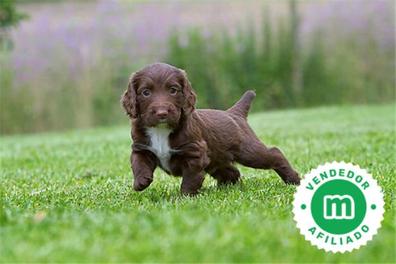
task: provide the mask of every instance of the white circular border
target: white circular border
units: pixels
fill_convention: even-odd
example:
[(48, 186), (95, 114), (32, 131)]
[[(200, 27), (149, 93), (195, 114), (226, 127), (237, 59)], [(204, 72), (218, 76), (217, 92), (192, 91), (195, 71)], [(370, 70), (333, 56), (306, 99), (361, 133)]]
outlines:
[[(381, 221), (383, 220), (384, 206), (383, 193), (377, 182), (366, 170), (361, 168), (357, 165), (351, 163), (339, 162), (333, 161), (335, 162), (322, 164), (309, 172), (302, 180), (294, 195), (293, 207), (294, 219), (296, 222), (301, 234), (313, 245), (320, 249), (323, 249), (327, 252), (339, 253), (349, 252), (362, 246), (367, 244), (377, 232), (381, 225)], [(342, 168), (346, 170), (344, 171), (352, 170), (363, 177), (362, 183), (366, 180), (370, 186), (367, 190), (363, 190), (360, 185), (356, 184), (362, 191), (365, 196), (367, 204), (366, 214), (360, 226), (351, 232), (341, 235), (330, 235), (335, 237), (340, 236), (346, 237), (348, 235), (352, 237), (354, 241), (347, 245), (345, 240), (343, 245), (332, 245), (324, 242), (324, 238), (317, 239), (315, 235), (319, 231), (325, 234), (328, 234), (328, 232), (321, 230), (312, 217), (310, 207), (312, 198), (315, 192), (306, 189), (307, 184), (311, 182), (314, 176), (319, 176), (319, 173), (331, 169), (339, 169)], [(369, 227), (369, 231), (363, 234), (359, 240), (355, 240), (353, 235), (362, 225), (366, 225)], [(354, 182), (355, 176), (352, 180), (346, 177), (335, 176), (335, 178), (322, 181), (317, 185), (314, 186), (316, 191), (322, 184), (332, 180), (345, 179)], [(313, 235), (311, 233), (308, 229), (314, 226), (319, 230)], [(377, 209), (371, 209), (371, 204), (375, 204)], [(306, 209), (301, 208), (302, 203), (306, 205)]]

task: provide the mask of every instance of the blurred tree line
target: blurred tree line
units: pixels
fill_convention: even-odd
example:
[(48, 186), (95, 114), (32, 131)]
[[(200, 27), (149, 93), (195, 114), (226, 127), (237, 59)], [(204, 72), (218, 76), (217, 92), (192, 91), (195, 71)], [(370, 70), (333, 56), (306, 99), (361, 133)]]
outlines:
[(176, 32), (170, 37), (167, 61), (186, 70), (194, 88), (199, 94), (199, 107), (227, 108), (248, 89), (255, 89), (257, 94), (253, 109), (258, 110), (279, 108), (351, 103), (376, 103), (393, 101), (395, 97), (394, 82), (394, 50), (383, 51), (372, 42), (367, 41), (367, 46), (358, 39), (350, 39), (342, 41), (335, 47), (327, 47), (321, 31), (313, 33), (309, 39), (301, 40), (299, 29), (300, 19), (298, 13), (296, 1), (289, 1), (289, 19), (278, 21), (277, 25), (272, 25), (267, 11), (263, 12), (261, 28), (251, 23), (245, 28), (239, 28), (235, 34), (225, 31), (220, 34), (208, 36), (199, 29), (194, 29), (187, 32)]
[[(323, 32), (310, 33), (308, 39), (301, 39), (300, 20), (296, 1), (289, 1), (289, 15), (276, 21), (270, 19), (269, 10), (264, 10), (259, 25), (251, 22), (234, 30), (217, 30), (211, 35), (199, 28), (195, 28), (185, 31), (174, 30), (169, 37), (164, 61), (186, 70), (192, 84), (198, 95), (198, 107), (204, 107), (224, 109), (229, 107), (248, 89), (256, 89), (257, 96), (253, 105), (253, 111), (262, 111), (268, 109), (338, 104), (391, 102), (395, 100), (394, 49), (383, 49), (367, 35), (362, 39), (355, 36), (337, 39), (336, 45), (328, 45)], [(69, 129), (69, 128), (99, 126), (125, 123), (126, 119), (119, 104), (120, 95), (125, 88), (129, 74), (150, 61), (139, 61), (134, 64), (114, 47), (114, 58), (110, 60), (99, 53), (92, 64), (86, 64), (79, 73), (78, 78), (70, 78), (64, 71), (66, 65), (59, 65), (45, 76), (34, 86), (27, 83), (18, 84), (8, 56), (11, 45), (0, 45), (0, 133), (4, 134)], [(15, 9), (14, 0), (0, 0), (0, 29), (5, 32), (11, 27), (16, 25), (26, 16)]]

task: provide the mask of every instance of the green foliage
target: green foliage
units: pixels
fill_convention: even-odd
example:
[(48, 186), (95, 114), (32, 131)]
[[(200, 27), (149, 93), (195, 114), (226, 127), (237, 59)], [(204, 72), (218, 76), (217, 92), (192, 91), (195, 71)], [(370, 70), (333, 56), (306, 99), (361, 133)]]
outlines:
[[(29, 90), (13, 89), (13, 82), (14, 80), (12, 70), (8, 67), (6, 67), (7, 60), (5, 54), (0, 53), (0, 100), (0, 133), (9, 132), (7, 133), (18, 132), (27, 132), (31, 130), (30, 125), (33, 125), (27, 120), (31, 120), (32, 106), (31, 104), (27, 104), (27, 102), (31, 101), (31, 98)], [(15, 105), (19, 105), (18, 109), (15, 109)]]
[(206, 178), (202, 194), (195, 198), (181, 197), (179, 193), (180, 179), (171, 177), (157, 169), (153, 183), (146, 191), (139, 193), (132, 191), (129, 163), (130, 146), (129, 127), (107, 128), (35, 135), (0, 137), (0, 154), (1, 162), (0, 181), (0, 233), (1, 237), (0, 262), (215, 262), (390, 262), (395, 262), (395, 208), (394, 191), (396, 187), (395, 146), (395, 104), (379, 106), (326, 107), (303, 110), (292, 110), (253, 114), (248, 119), (257, 134), (267, 145), (280, 147), (297, 170), (303, 174), (325, 162), (335, 160), (351, 161), (368, 170), (383, 188), (385, 201), (385, 218), (377, 235), (365, 246), (351, 253), (339, 254), (326, 253), (313, 247), (300, 235), (292, 216), (292, 203), (295, 187), (284, 185), (274, 172), (240, 167), (243, 177), (242, 184), (219, 189), (210, 177)]
[[(261, 110), (271, 108), (300, 107), (349, 103), (370, 103), (387, 102), (395, 100), (394, 80), (394, 66), (394, 51), (390, 50), (385, 51), (375, 45), (368, 35), (365, 43), (356, 43), (360, 40), (353, 38), (339, 41), (338, 45), (334, 47), (327, 45), (321, 32), (312, 33), (310, 39), (301, 39), (301, 49), (293, 53), (295, 42), (292, 24), (283, 20), (275, 25), (271, 25), (268, 16), (264, 13), (261, 31), (251, 23), (245, 28), (240, 28), (230, 33), (225, 32), (211, 36), (207, 36), (201, 30), (196, 29), (185, 32), (177, 32), (170, 38), (168, 55), (166, 61), (185, 69), (189, 74), (193, 86), (199, 95), (199, 107), (215, 107), (226, 108), (234, 101), (247, 89), (255, 89), (257, 93), (257, 100), (254, 110)], [(293, 86), (293, 77), (294, 71), (299, 71), (302, 77), (301, 91), (295, 90)], [(297, 69), (293, 67), (297, 55), (300, 61)]]
[[(14, 73), (9, 65), (9, 55), (6, 53), (0, 54), (0, 67), (5, 70), (0, 71), (0, 134), (24, 133), (45, 131), (49, 129), (56, 130), (63, 130), (73, 127), (83, 128), (127, 122), (127, 118), (120, 106), (119, 100), (123, 91), (126, 87), (130, 69), (117, 62), (103, 60), (97, 65), (88, 65), (79, 73), (80, 78), (71, 79), (62, 70), (63, 65), (54, 65), (50, 76), (40, 76), (40, 80), (34, 80), (41, 84), (36, 86), (26, 82), (15, 83)], [(52, 82), (52, 78), (56, 80), (56, 85)], [(31, 89), (31, 87), (39, 87), (39, 89)]]
[(14, 26), (18, 25), (19, 22), (24, 19), (27, 18), (27, 15), (20, 12), (16, 10), (15, 1), (13, 0), (4, 0), (0, 1), (0, 28), (5, 28)]
[(8, 29), (17, 26), (21, 20), (26, 19), (27, 15), (16, 10), (15, 1), (13, 0), (2, 0), (0, 3), (0, 56), (4, 53), (8, 51), (13, 48), (13, 43), (9, 35)]

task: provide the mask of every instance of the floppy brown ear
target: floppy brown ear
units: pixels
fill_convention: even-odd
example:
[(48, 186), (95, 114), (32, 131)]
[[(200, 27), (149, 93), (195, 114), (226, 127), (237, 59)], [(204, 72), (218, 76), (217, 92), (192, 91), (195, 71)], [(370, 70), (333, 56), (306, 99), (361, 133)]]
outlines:
[(130, 118), (137, 118), (138, 114), (137, 104), (136, 99), (136, 91), (134, 83), (135, 81), (134, 76), (135, 78), (135, 73), (133, 73), (129, 79), (129, 81), (127, 89), (122, 96), (121, 101), (123, 107)]
[(196, 95), (192, 88), (191, 84), (188, 79), (187, 76), (186, 72), (183, 70), (181, 70), (183, 74), (184, 78), (183, 93), (185, 97), (185, 101), (184, 103), (183, 110), (185, 114), (189, 114), (194, 111), (196, 102)]

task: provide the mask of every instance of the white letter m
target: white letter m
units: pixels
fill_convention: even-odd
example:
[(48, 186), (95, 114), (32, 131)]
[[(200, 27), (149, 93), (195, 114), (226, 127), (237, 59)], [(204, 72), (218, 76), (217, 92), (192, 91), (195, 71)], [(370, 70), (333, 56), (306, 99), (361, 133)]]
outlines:
[(355, 206), (354, 201), (352, 197), (348, 195), (325, 195), (324, 197), (323, 210), (324, 218), (327, 219), (339, 219), (337, 220), (346, 219), (353, 219), (355, 216)]

